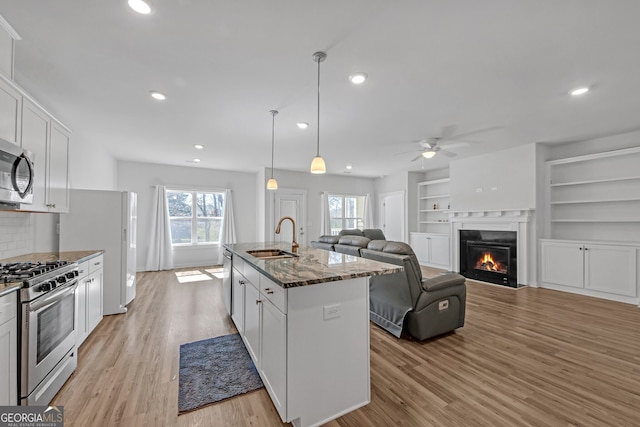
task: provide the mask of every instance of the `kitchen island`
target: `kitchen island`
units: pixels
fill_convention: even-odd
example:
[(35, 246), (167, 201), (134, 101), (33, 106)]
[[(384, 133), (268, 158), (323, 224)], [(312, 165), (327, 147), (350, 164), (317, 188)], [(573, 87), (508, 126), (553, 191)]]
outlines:
[(301, 247), (295, 255), (291, 253), (291, 246), (277, 243), (241, 243), (224, 245), (232, 253), (230, 314), (282, 420), (298, 426), (311, 426), (320, 425), (370, 403), (369, 340), (369, 276), (395, 273), (401, 271), (402, 267), (329, 251)]

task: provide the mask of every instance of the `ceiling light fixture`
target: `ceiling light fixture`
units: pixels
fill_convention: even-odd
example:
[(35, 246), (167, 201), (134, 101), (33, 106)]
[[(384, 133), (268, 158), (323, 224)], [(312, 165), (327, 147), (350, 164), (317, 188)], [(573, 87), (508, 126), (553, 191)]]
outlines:
[(278, 186), (277, 182), (273, 176), (274, 162), (274, 144), (275, 122), (275, 117), (279, 112), (276, 110), (269, 110), (272, 115), (272, 146), (271, 176), (267, 183), (267, 190), (277, 190)]
[(200, 150), (204, 148), (204, 146), (200, 144), (196, 144), (195, 143), (194, 148)]
[(320, 135), (319, 137), (320, 129), (320, 63), (325, 60), (327, 56), (325, 52), (316, 52), (312, 55), (314, 60), (318, 65), (318, 73), (317, 96), (317, 152), (315, 157), (313, 158), (312, 163), (310, 168), (310, 172), (314, 174), (322, 174), (326, 172), (326, 167), (324, 159), (320, 155), (319, 149), (320, 141)]
[(436, 151), (433, 150), (430, 150), (422, 152), (422, 156), (425, 158), (429, 159), (434, 157), (436, 155)]
[(346, 165), (346, 169), (351, 170), (352, 169), (352, 165)]
[(157, 91), (150, 91), (150, 96), (157, 100), (166, 100), (167, 96), (162, 93)]
[(194, 158), (193, 161), (195, 163), (199, 163), (201, 160), (197, 158)]
[(354, 84), (362, 84), (366, 80), (368, 76), (366, 73), (362, 72), (358, 72), (349, 76), (349, 80)]
[(301, 129), (305, 129), (308, 128), (309, 124), (310, 123), (304, 122), (298, 122), (297, 125), (297, 127)]
[(573, 96), (578, 96), (586, 93), (590, 90), (589, 89), (588, 87), (579, 87), (581, 88), (576, 88), (570, 91), (569, 93)]
[(129, 7), (138, 13), (146, 15), (150, 14), (152, 11), (152, 9), (149, 2), (148, 1), (140, 0), (128, 0), (128, 3)]

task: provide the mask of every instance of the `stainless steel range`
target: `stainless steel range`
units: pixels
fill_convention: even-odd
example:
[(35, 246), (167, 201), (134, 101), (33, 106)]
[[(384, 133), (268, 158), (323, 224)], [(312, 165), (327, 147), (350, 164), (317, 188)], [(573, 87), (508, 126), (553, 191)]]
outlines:
[(21, 282), (20, 297), (19, 354), (19, 400), (21, 405), (48, 405), (58, 391), (73, 372), (77, 365), (76, 338), (76, 294), (78, 270), (77, 264), (64, 261), (42, 263), (16, 263), (0, 265), (0, 280), (7, 282)]

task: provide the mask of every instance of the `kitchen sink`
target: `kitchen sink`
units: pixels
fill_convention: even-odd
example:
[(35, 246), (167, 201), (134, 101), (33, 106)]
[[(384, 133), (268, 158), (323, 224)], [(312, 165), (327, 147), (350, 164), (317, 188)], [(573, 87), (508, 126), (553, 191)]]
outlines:
[(249, 250), (245, 252), (257, 258), (261, 259), (270, 260), (288, 258), (298, 257), (298, 255), (293, 253), (288, 252), (278, 249), (261, 249), (257, 250)]

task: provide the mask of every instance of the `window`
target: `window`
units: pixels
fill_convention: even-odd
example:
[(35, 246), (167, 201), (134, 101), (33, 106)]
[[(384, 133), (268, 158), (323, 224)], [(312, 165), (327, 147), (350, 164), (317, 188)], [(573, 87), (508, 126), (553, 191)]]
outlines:
[(167, 199), (170, 223), (172, 245), (179, 246), (219, 243), (224, 211), (224, 192), (205, 192), (189, 191), (167, 190)]
[(328, 199), (331, 230), (331, 235), (337, 235), (343, 229), (360, 229), (364, 228), (364, 214), (365, 196), (337, 195), (329, 195)]

